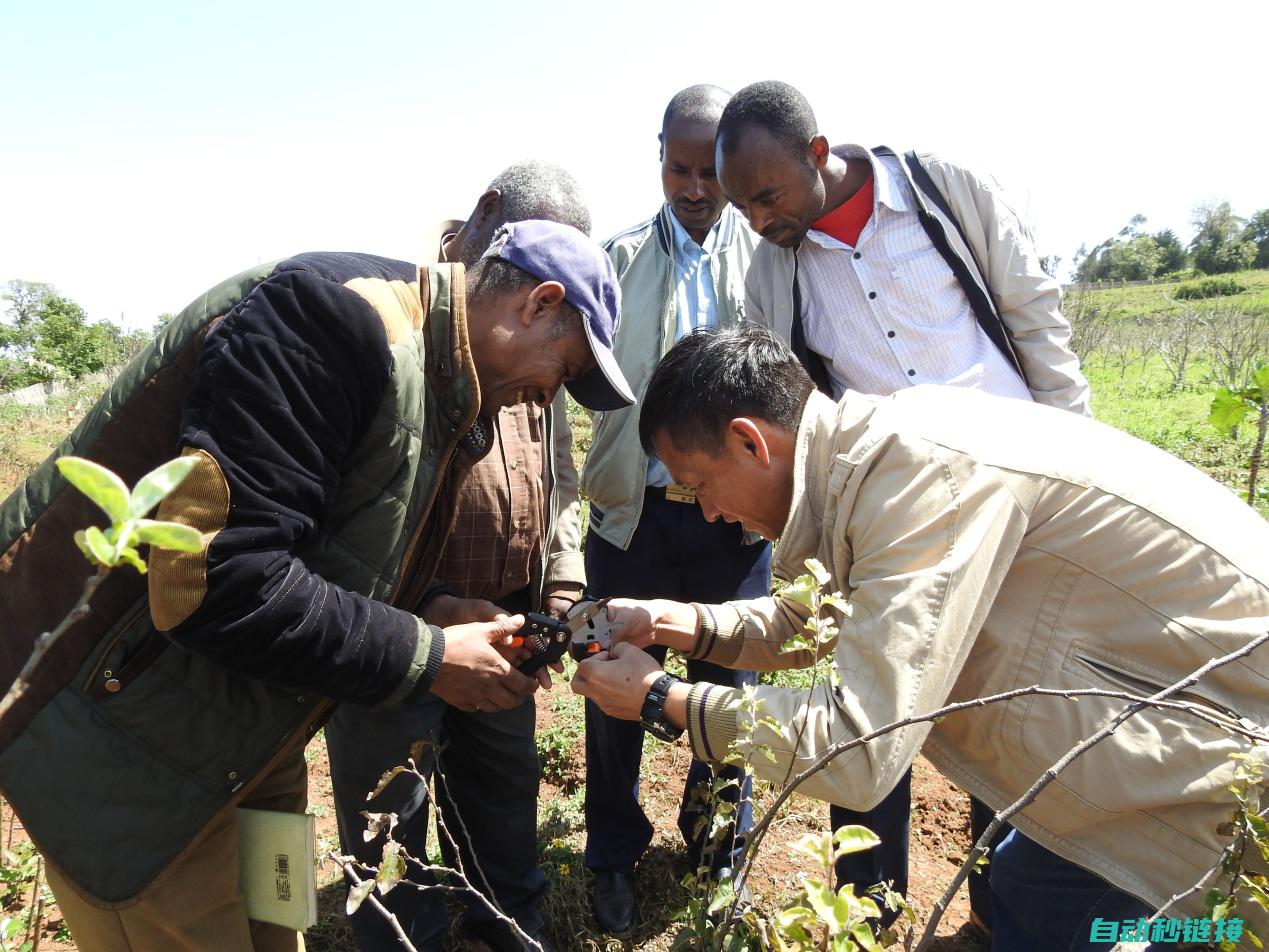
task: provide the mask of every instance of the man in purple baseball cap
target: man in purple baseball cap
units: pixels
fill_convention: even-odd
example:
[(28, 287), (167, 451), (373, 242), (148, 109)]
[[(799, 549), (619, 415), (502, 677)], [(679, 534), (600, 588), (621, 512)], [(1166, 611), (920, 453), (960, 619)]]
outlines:
[[(545, 220), (528, 220), (505, 224), (495, 235), (483, 257), (499, 259), (544, 282), (539, 288), (556, 283), (562, 289), (564, 300), (578, 312), (596, 367), (577, 377), (566, 377), (566, 387), (578, 403), (591, 410), (608, 411), (633, 406), (635, 399), (625, 378), (613, 355), (612, 348), (620, 311), (620, 289), (611, 261), (598, 245), (572, 226)], [(527, 398), (539, 399), (540, 394), (528, 393)]]

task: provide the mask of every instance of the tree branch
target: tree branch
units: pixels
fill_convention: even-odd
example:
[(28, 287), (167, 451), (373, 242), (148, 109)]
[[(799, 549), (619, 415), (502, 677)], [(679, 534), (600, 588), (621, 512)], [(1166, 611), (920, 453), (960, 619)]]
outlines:
[(1067, 766), (1098, 743), (1115, 732), (1120, 725), (1142, 710), (1191, 686), (1211, 671), (1244, 657), (1269, 640), (1268, 631), (1235, 651), (1209, 661), (1181, 680), (1149, 697), (1130, 704), (1113, 717), (1100, 729), (1079, 742), (1042, 774), (1022, 796), (1007, 808), (997, 813), (974, 846), (933, 910), (916, 951), (923, 952), (933, 939), (937, 926), (956, 891), (971, 871), (979, 858), (986, 854), (986, 847), (1002, 824), (1036, 799), (1039, 793)]
[(56, 627), (50, 631), (42, 633), (36, 640), (31, 654), (0, 702), (0, 723), (29, 687), (31, 678), (43, 657), (72, 626), (90, 613), (89, 602), (95, 591), (110, 571), (110, 566), (101, 565), (96, 573), (88, 578), (78, 601)]

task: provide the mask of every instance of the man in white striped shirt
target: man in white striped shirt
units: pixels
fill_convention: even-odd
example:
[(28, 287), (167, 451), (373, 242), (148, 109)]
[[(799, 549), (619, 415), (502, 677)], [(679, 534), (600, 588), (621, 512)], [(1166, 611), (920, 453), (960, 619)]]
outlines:
[[(762, 237), (746, 279), (746, 316), (774, 329), (789, 342), (820, 389), (839, 400), (847, 389), (882, 395), (916, 384), (945, 384), (1044, 403), (1087, 415), (1089, 389), (1069, 344), (1070, 328), (1060, 311), (1060, 286), (1042, 268), (1028, 231), (991, 183), (935, 158), (848, 145), (829, 148), (804, 97), (787, 83), (763, 82), (744, 88), (731, 99), (720, 121), (715, 162), (725, 195)], [(883, 839), (878, 849), (841, 858), (837, 870), (839, 883), (854, 882), (858, 892), (883, 879), (906, 891), (910, 772), (881, 804), (865, 813), (832, 807), (833, 827), (860, 822)], [(982, 876), (971, 881), (971, 908), (982, 929), (990, 930), (990, 899)], [(972, 826), (980, 833), (992, 814), (975, 800)]]

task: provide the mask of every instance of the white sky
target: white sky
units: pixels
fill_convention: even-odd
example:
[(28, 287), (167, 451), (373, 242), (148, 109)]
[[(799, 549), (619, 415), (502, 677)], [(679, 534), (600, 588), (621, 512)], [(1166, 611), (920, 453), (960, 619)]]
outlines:
[(212, 283), (257, 263), (310, 249), (357, 250), (413, 260), (436, 219), (466, 216), (489, 178), (511, 161), (533, 157), (556, 161), (573, 171), (587, 192), (600, 239), (651, 214), (661, 202), (655, 138), (666, 100), (681, 87), (707, 81), (733, 89), (761, 79), (785, 79), (806, 93), (829, 140), (933, 149), (997, 176), (1029, 219), (1043, 251), (1069, 259), (1079, 243), (1094, 245), (1140, 211), (1151, 231), (1170, 226), (1188, 241), (1190, 209), (1201, 200), (1228, 200), (1244, 216), (1269, 205), (1269, 126), (1264, 67), (1269, 3), (1259, 2), (923, 2), (791, 4), (786, 2), (464, 3), (230, 0), (215, 3), (0, 0), (0, 277), (51, 282), (98, 318), (147, 329), (159, 313), (178, 310)]

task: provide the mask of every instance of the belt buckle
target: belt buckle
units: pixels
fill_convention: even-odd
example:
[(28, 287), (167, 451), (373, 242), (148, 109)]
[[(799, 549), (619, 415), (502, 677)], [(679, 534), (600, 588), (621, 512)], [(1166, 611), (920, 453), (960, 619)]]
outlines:
[(684, 484), (678, 483), (669, 483), (665, 488), (665, 498), (669, 501), (688, 504), (693, 504), (697, 501), (695, 491), (690, 487)]

